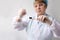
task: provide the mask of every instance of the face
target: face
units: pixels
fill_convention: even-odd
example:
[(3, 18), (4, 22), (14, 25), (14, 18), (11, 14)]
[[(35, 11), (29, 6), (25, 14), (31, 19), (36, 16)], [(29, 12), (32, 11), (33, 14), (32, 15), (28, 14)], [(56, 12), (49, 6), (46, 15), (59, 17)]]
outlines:
[(39, 15), (43, 15), (45, 13), (46, 7), (44, 3), (36, 3), (35, 5), (34, 3), (34, 8), (38, 16)]

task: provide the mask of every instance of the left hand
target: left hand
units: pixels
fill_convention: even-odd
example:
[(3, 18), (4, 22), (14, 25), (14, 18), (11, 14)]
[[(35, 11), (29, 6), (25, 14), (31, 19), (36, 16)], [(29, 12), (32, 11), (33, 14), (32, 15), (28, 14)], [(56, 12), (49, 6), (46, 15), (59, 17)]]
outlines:
[(44, 15), (40, 15), (37, 19), (38, 20), (48, 24), (51, 25), (52, 23), (48, 18), (48, 17)]

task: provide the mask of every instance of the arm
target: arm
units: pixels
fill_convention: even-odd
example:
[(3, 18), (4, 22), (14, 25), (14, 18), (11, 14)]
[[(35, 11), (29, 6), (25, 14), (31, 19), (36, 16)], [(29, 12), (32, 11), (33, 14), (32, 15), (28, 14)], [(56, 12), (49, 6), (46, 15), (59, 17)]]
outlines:
[[(26, 15), (26, 10), (24, 9), (19, 10), (19, 14), (18, 17), (16, 17), (13, 19), (13, 25), (15, 29), (21, 30), (24, 29), (25, 27), (27, 27), (28, 24), (28, 20), (26, 20), (25, 15)], [(23, 18), (24, 18), (24, 19)], [(28, 19), (28, 18), (27, 19)]]
[(51, 27), (51, 28), (53, 32), (55, 37), (60, 37), (60, 23), (54, 19), (52, 22)]
[(28, 26), (28, 20), (25, 20), (19, 17), (15, 17), (14, 19), (13, 17), (13, 25), (15, 29), (22, 30)]

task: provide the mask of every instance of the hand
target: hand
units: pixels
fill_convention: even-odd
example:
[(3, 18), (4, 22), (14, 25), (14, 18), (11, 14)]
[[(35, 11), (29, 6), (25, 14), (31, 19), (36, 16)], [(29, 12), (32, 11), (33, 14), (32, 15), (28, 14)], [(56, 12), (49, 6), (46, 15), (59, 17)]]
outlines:
[(40, 21), (48, 24), (51, 25), (52, 23), (48, 18), (48, 17), (44, 15), (41, 15), (36, 19)]
[(21, 18), (17, 17), (16, 16), (16, 21), (19, 22), (21, 21)]
[(20, 16), (15, 19), (17, 20), (15, 21), (20, 22), (22, 18), (26, 13), (26, 10), (24, 9), (22, 9), (18, 11), (19, 15)]
[(47, 19), (47, 17), (43, 15), (41, 15), (36, 19), (43, 22), (47, 21), (44, 19)]
[(18, 12), (20, 17), (24, 17), (22, 16), (26, 15), (26, 10), (24, 9), (20, 9), (22, 10), (18, 10), (20, 11)]

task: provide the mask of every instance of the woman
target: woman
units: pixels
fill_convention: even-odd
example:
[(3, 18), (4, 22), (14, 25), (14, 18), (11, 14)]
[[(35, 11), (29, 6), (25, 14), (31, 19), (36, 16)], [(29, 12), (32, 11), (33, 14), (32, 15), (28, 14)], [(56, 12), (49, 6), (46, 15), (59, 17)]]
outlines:
[(34, 18), (34, 19), (30, 17), (30, 19), (26, 18), (28, 19), (24, 18), (22, 18), (26, 15), (26, 11), (27, 10), (23, 9), (22, 10), (20, 13), (19, 17), (15, 17), (17, 18), (13, 20), (15, 20), (13, 23), (16, 29), (21, 30), (25, 28), (26, 28), (27, 31), (26, 31), (28, 34), (28, 40), (52, 40), (53, 36), (59, 37), (60, 35), (60, 23), (57, 22), (54, 18), (49, 15), (45, 13), (47, 6), (47, 0), (35, 0), (34, 3), (34, 8), (37, 14), (36, 18)]

